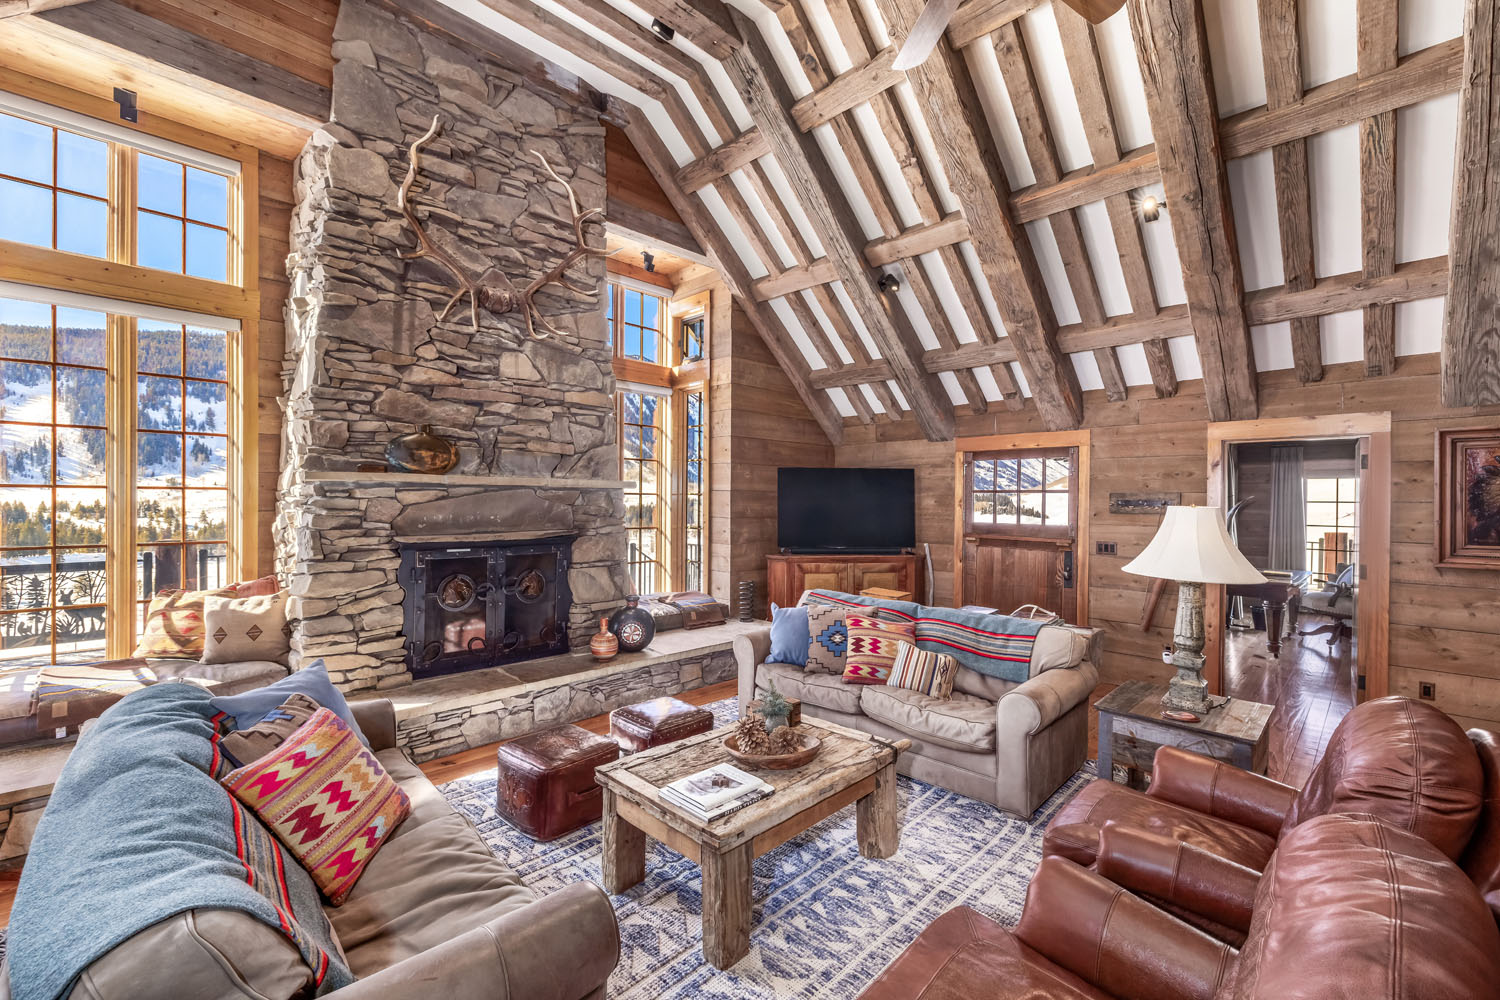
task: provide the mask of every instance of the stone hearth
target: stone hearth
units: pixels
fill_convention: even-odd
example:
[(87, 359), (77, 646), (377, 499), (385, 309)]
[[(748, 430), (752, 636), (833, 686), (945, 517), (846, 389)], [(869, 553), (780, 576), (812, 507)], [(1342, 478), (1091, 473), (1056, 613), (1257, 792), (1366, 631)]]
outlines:
[[(502, 66), (364, 0), (344, 0), (335, 27), (332, 121), (315, 133), (297, 163), (288, 312), (284, 439), (275, 534), (278, 570), (289, 585), (293, 667), (323, 658), (336, 682), (349, 693), (408, 684), (397, 541), (524, 540), (552, 535), (576, 535), (568, 582), (574, 598), (568, 621), (571, 648), (584, 650), (600, 616), (621, 605), (629, 585), (614, 426), (614, 383), (603, 315), (604, 262), (593, 257), (569, 274), (587, 293), (542, 293), (536, 303), (563, 334), (539, 341), (528, 337), (523, 316), (481, 313), (474, 331), (466, 299), (443, 321), (436, 315), (454, 288), (451, 276), (433, 260), (401, 260), (418, 242), (397, 206), (398, 185), (407, 170), (407, 148), (439, 116), (443, 131), (426, 147), (411, 201), (429, 236), (458, 259), (473, 278), (522, 284), (553, 265), (574, 244), (568, 198), (531, 154), (543, 153), (587, 207), (603, 203), (603, 130), (591, 110), (577, 108)], [(362, 471), (382, 463), (388, 442), (425, 424), (457, 444), (461, 459), (448, 475), (431, 477)]]

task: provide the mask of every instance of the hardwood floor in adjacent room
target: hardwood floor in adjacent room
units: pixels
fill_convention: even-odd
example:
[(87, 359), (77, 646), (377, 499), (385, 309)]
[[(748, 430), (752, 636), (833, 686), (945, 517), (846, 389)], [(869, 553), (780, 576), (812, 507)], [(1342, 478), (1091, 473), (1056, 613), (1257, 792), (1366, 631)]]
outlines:
[[(1272, 658), (1267, 648), (1264, 632), (1229, 630), (1225, 642), (1225, 694), (1276, 706), (1269, 724), (1268, 777), (1299, 787), (1304, 784), (1340, 720), (1355, 705), (1354, 672), (1348, 640), (1331, 647), (1323, 636), (1306, 637), (1294, 636), (1283, 641), (1279, 656)], [(1307, 629), (1320, 622), (1304, 620), (1302, 627)]]

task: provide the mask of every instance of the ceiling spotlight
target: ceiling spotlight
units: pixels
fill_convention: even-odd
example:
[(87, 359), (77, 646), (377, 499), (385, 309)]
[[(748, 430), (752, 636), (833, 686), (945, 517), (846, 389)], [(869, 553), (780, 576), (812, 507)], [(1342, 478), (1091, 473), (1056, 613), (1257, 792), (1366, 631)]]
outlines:
[(675, 30), (670, 26), (661, 21), (660, 19), (654, 18), (651, 23), (650, 28), (663, 42), (670, 42), (675, 36)]
[(1157, 221), (1166, 203), (1164, 199), (1159, 199), (1154, 196), (1147, 195), (1138, 203), (1142, 220), (1149, 223)]
[(654, 258), (652, 253), (642, 251), (643, 267), (646, 272), (654, 272)]
[(878, 287), (881, 291), (889, 294), (898, 292), (901, 286), (899, 280), (893, 275), (888, 273), (882, 274), (877, 283)]

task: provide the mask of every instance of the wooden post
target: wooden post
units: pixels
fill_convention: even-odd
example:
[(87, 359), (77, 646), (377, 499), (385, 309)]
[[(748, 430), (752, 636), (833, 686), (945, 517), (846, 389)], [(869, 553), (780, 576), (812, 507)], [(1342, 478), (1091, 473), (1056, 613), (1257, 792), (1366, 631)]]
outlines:
[(703, 954), (706, 961), (718, 969), (728, 969), (748, 953), (752, 904), (751, 888), (752, 842), (747, 841), (720, 854), (705, 849), (701, 859), (702, 887)]
[(1467, 39), (1463, 69), (1450, 234), (1451, 279), (1447, 301), (1441, 365), (1441, 402), (1448, 407), (1500, 405), (1500, 289), (1496, 289), (1500, 266), (1500, 219), (1496, 212), (1493, 193), (1500, 185), (1500, 88), (1500, 0), (1468, 0), (1464, 34)]
[(900, 834), (898, 814), (896, 766), (894, 761), (875, 773), (876, 782), (874, 791), (858, 800), (856, 804), (857, 838), (861, 856), (873, 858), (888, 858), (895, 854), (899, 846)]
[(646, 834), (619, 816), (616, 807), (616, 794), (606, 787), (603, 791), (603, 840), (601, 863), (604, 886), (612, 895), (624, 892), (644, 880)]
[(1232, 208), (1228, 188), (1201, 4), (1196, 0), (1133, 0), (1128, 9), (1140, 65), (1199, 357), (1210, 416), (1214, 420), (1249, 419), (1257, 415), (1257, 390)]

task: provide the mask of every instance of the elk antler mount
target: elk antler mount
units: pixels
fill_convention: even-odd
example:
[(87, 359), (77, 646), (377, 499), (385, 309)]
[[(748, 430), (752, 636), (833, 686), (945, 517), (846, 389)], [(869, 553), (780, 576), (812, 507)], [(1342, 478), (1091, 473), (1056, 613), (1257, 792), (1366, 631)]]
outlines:
[(593, 256), (609, 256), (608, 252), (587, 248), (584, 227), (590, 222), (602, 223), (603, 209), (580, 210), (574, 188), (557, 174), (543, 154), (533, 149), (532, 154), (567, 193), (572, 214), (575, 245), (558, 264), (522, 289), (518, 289), (503, 272), (497, 271), (504, 284), (482, 283), (469, 276), (456, 258), (436, 244), (425, 232), (411, 206), (410, 191), (419, 170), (419, 156), (423, 147), (437, 135), (441, 128), (440, 118), (435, 116), (428, 131), (411, 145), (409, 151), (410, 164), (398, 194), (398, 206), (414, 231), (419, 245), (415, 251), (401, 255), (403, 259), (411, 260), (426, 257), (435, 260), (453, 275), (459, 285), (438, 315), (439, 320), (445, 319), (460, 299), (467, 294), (473, 330), (479, 330), (478, 310), (481, 306), (492, 314), (501, 315), (519, 311), (525, 316), (528, 333), (533, 339), (543, 339), (560, 331), (546, 320), (536, 308), (533, 297), (546, 286), (556, 284), (576, 293), (587, 294), (590, 290), (568, 282), (564, 277), (567, 270), (580, 260)]

